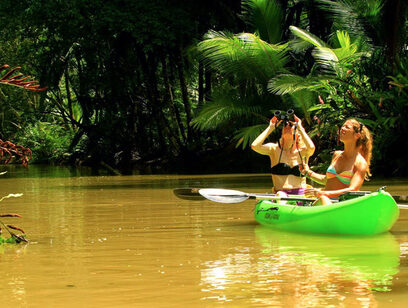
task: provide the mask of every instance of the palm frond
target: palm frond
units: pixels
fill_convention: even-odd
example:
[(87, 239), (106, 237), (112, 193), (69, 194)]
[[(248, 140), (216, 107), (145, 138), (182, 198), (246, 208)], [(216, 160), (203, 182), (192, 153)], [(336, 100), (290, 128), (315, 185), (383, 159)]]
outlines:
[(268, 123), (269, 111), (278, 98), (275, 97), (275, 101), (270, 95), (254, 95), (247, 97), (241, 97), (238, 95), (231, 92), (217, 95), (214, 97), (212, 102), (206, 104), (197, 116), (192, 121), (193, 126), (201, 130), (210, 130), (218, 128), (222, 126), (228, 126), (230, 122), (239, 123), (245, 125), (262, 122)]
[(236, 147), (242, 146), (243, 150), (244, 149), (255, 140), (258, 135), (266, 128), (267, 124), (258, 124), (240, 129), (236, 135), (234, 135), (233, 140), (237, 140)]
[(339, 63), (339, 59), (337, 55), (334, 50), (328, 47), (317, 47), (319, 48), (315, 48), (312, 52), (313, 57), (316, 59), (316, 63), (318, 67), (321, 74), (330, 75), (333, 77), (342, 73), (343, 68)]
[(350, 48), (352, 45), (352, 43), (349, 35), (347, 31), (343, 31), (337, 30), (336, 33), (336, 37), (340, 47), (343, 48)]
[(359, 44), (352, 41), (347, 31), (336, 31), (336, 41), (339, 48), (320, 47), (316, 47), (313, 51), (313, 55), (322, 72), (326, 74), (335, 74), (338, 76), (343, 76), (345, 72), (351, 67), (354, 62), (360, 59), (364, 56), (368, 56), (371, 54), (368, 52), (359, 52)]
[[(302, 40), (302, 44), (307, 43), (307, 46), (323, 47), (327, 46), (326, 45), (321, 39), (307, 31), (299, 28), (295, 26), (290, 26), (289, 28), (294, 35), (298, 38)], [(296, 47), (296, 43), (292, 43), (295, 45)]]
[(344, 29), (354, 37), (364, 37), (365, 44), (372, 48), (371, 44), (372, 44), (370, 36), (367, 32), (367, 26), (373, 25), (374, 19), (380, 20), (381, 16), (381, 12), (384, 2), (383, 0), (357, 1), (353, 0), (339, 0), (335, 1), (329, 0), (317, 0), (321, 7), (327, 12), (331, 13), (333, 21), (337, 29)]
[(310, 108), (314, 105), (317, 100), (317, 93), (308, 89), (303, 89), (305, 90), (300, 90), (290, 94), (291, 99), (295, 102), (295, 104), (302, 112), (308, 124), (311, 125), (312, 123), (311, 117), (311, 113), (309, 112), (309, 108)]
[(302, 90), (306, 90), (313, 91), (317, 89), (321, 86), (320, 83), (321, 78), (315, 77), (304, 77), (296, 75), (290, 74), (283, 74), (277, 76), (269, 81), (268, 86), (268, 91), (277, 95), (292, 94)]
[(250, 34), (244, 34), (239, 37), (247, 41), (248, 47), (251, 51), (254, 64), (265, 71), (265, 76), (270, 77), (283, 70), (285, 65), (288, 61), (287, 50), (288, 52), (288, 44), (270, 44), (262, 40), (258, 37), (254, 35)]
[(270, 44), (262, 40), (256, 35), (249, 33), (243, 33), (235, 35), (230, 33), (211, 31), (205, 36), (205, 40), (201, 41), (197, 46), (205, 64), (225, 74), (236, 76), (241, 79), (256, 79), (267, 80), (283, 68), (286, 63), (287, 59), (286, 53), (287, 49), (287, 44), (277, 45)]
[(245, 21), (254, 28), (255, 32), (257, 32), (262, 40), (266, 41), (270, 43), (277, 43), (281, 42), (282, 34), (283, 14), (280, 6), (276, 0), (242, 0), (242, 13)]

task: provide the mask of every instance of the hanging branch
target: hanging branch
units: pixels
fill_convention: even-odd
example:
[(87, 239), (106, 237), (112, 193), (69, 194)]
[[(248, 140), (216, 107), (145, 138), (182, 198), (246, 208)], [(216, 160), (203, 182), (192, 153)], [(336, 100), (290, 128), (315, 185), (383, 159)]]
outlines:
[(43, 91), (47, 89), (47, 87), (40, 88), (40, 86), (36, 80), (30, 80), (32, 76), (25, 76), (25, 78), (23, 74), (16, 72), (22, 67), (17, 67), (10, 69), (9, 70), (9, 65), (6, 64), (0, 67), (0, 74), (4, 71), (6, 71), (4, 75), (0, 76), (0, 84), (5, 84), (14, 86), (26, 89), (27, 90), (38, 92)]

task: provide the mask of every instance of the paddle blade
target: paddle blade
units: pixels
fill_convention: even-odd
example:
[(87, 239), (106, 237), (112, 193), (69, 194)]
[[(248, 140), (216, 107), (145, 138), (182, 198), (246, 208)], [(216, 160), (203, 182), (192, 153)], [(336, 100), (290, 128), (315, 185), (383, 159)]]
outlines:
[(197, 201), (201, 201), (206, 199), (201, 195), (199, 193), (199, 188), (177, 188), (179, 189), (174, 189), (173, 192), (178, 198), (186, 200)]
[(200, 194), (207, 199), (215, 202), (224, 203), (239, 203), (244, 201), (248, 199), (249, 195), (243, 192), (238, 191), (234, 190), (218, 189), (201, 189), (200, 188), (199, 193)]
[(406, 195), (392, 195), (392, 197), (396, 200), (394, 201), (399, 202), (408, 201), (408, 196)]

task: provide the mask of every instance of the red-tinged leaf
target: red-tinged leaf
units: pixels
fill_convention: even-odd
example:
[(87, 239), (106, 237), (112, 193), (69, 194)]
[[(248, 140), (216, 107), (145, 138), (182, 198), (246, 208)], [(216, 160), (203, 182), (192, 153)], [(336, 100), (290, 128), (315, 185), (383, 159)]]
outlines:
[(16, 80), (12, 80), (15, 82), (21, 82), (27, 79), (31, 78), (31, 76), (27, 76)]
[(33, 89), (34, 92), (40, 92), (44, 91), (48, 89), (48, 87), (42, 87), (44, 88), (37, 89)]
[(0, 217), (16, 217), (21, 218), (22, 216), (18, 214), (14, 213), (12, 214), (0, 214)]
[(12, 69), (8, 72), (1, 78), (0, 79), (1, 80), (5, 80), (9, 78), (9, 76), (10, 76), (17, 70), (22, 68), (20, 67), (16, 67)]
[(24, 230), (22, 228), (12, 225), (8, 225), (6, 226), (14, 230), (17, 230), (23, 233), (24, 234), (25, 234)]
[(35, 81), (29, 81), (25, 82), (22, 82), (17, 85), (21, 86), (25, 86), (23, 87), (28, 86), (35, 83)]
[(16, 81), (16, 78), (20, 78), (20, 77), (24, 76), (24, 75), (20, 73), (20, 74), (15, 75), (10, 78), (9, 80), (12, 81)]

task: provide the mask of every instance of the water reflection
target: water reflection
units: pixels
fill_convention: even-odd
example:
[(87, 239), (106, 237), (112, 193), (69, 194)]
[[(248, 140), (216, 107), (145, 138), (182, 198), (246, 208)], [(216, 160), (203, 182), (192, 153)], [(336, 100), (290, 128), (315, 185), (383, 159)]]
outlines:
[[(1, 203), (2, 210), (19, 213), (24, 217), (17, 223), (27, 232), (30, 243), (26, 246), (0, 247), (0, 259), (2, 280), (0, 301), (8, 306), (81, 307), (165, 307), (200, 306), (210, 307), (226, 302), (233, 307), (272, 306), (339, 306), (368, 305), (376, 301), (380, 304), (391, 302), (397, 306), (405, 307), (408, 303), (405, 294), (408, 281), (408, 211), (403, 211), (391, 234), (366, 240), (357, 238), (353, 241), (337, 238), (281, 233), (257, 226), (252, 214), (253, 203), (248, 202), (237, 205), (212, 203), (208, 201), (194, 202), (175, 198), (171, 189), (178, 187), (219, 187), (250, 191), (266, 192), (270, 184), (270, 175), (138, 176), (76, 176), (65, 170), (57, 168), (48, 174), (31, 166), (28, 170), (18, 169), (19, 176), (10, 173), (0, 178), (2, 196), (11, 193), (25, 193), (21, 198), (8, 199)], [(401, 243), (401, 257), (398, 261), (399, 248), (395, 238)], [(30, 172), (39, 173), (34, 178)]]
[(391, 233), (366, 237), (349, 237), (295, 234), (275, 231), (258, 225), (255, 229), (255, 239), (259, 246), (259, 251), (240, 252), (228, 254), (222, 259), (209, 261), (205, 263), (201, 272), (202, 291), (207, 293), (205, 299), (221, 301), (237, 301), (241, 296), (251, 298), (251, 304), (271, 306), (291, 306), (308, 307), (332, 305), (356, 305), (362, 307), (370, 307), (375, 305), (374, 293), (391, 290), (393, 276), (398, 273), (400, 254), (400, 245)]

